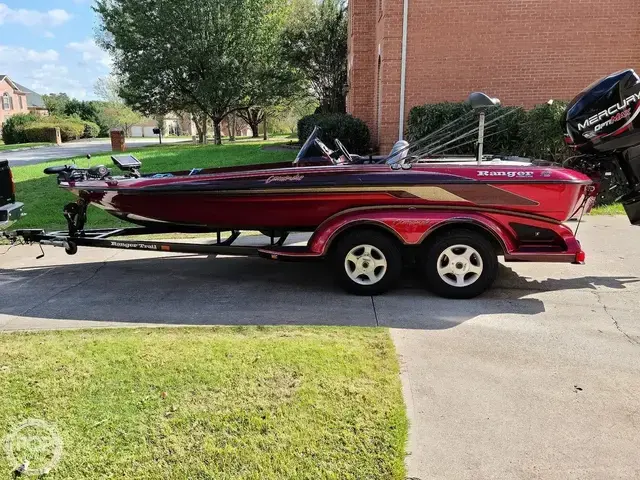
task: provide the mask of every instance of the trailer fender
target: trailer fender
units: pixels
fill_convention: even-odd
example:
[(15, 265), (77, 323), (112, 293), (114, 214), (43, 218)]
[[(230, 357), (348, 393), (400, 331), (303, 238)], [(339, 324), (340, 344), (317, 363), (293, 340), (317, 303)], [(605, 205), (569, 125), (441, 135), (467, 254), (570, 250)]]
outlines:
[(516, 241), (510, 229), (487, 215), (479, 212), (464, 212), (436, 210), (423, 210), (416, 208), (410, 208), (401, 210), (395, 209), (372, 210), (368, 209), (340, 213), (328, 219), (319, 226), (310, 239), (308, 245), (310, 251), (317, 255), (325, 255), (329, 250), (334, 240), (345, 231), (355, 228), (369, 227), (387, 231), (403, 244), (408, 246), (420, 244), (430, 235), (447, 226), (469, 224), (482, 229), (495, 238), (505, 252), (513, 251), (516, 245)]

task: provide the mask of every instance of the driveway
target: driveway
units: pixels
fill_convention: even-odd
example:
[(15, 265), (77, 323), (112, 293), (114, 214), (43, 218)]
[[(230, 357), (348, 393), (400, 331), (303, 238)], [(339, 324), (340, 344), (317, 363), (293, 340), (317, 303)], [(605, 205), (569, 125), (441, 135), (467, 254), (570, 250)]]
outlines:
[[(35, 164), (46, 162), (52, 160), (69, 158), (89, 154), (93, 154), (111, 151), (110, 139), (99, 138), (101, 139), (82, 140), (65, 143), (59, 146), (40, 147), (27, 149), (20, 149), (12, 152), (6, 151), (0, 152), (0, 159), (9, 161), (10, 166), (17, 166)], [(158, 144), (158, 138), (129, 138), (125, 141), (129, 148), (136, 148)], [(163, 143), (179, 143), (190, 142), (190, 140), (185, 138), (163, 138)]]
[(17, 247), (0, 256), (0, 330), (136, 325), (272, 324), (375, 326), (390, 327), (402, 365), (402, 378), (411, 424), (408, 464), (410, 476), (422, 479), (565, 479), (640, 478), (640, 469), (640, 271), (640, 230), (621, 217), (588, 217), (579, 235), (587, 254), (587, 266), (556, 264), (510, 264), (502, 268), (495, 288), (482, 297), (465, 302), (434, 298), (409, 277), (402, 289), (377, 298), (348, 296), (331, 285), (329, 276), (321, 264), (277, 263), (256, 259), (85, 249), (70, 258), (60, 249), (46, 248), (47, 256), (37, 261), (38, 247)]

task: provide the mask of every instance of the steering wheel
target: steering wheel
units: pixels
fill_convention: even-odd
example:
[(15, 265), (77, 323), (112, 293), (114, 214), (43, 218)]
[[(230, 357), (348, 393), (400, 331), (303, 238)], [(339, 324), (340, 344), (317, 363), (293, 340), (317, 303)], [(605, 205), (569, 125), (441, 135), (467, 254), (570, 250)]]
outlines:
[(346, 148), (338, 138), (335, 138), (334, 141), (335, 144), (348, 161), (352, 161), (352, 157), (351, 155)]

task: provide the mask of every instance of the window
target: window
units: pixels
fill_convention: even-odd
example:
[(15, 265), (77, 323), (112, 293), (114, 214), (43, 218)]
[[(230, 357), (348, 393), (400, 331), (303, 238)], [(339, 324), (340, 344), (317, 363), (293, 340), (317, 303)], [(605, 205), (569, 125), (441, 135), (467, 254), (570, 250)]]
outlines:
[(2, 98), (2, 106), (4, 110), (10, 110), (10, 98), (9, 94), (5, 92)]
[(19, 95), (19, 107), (21, 111), (23, 108), (23, 101), (22, 96)]

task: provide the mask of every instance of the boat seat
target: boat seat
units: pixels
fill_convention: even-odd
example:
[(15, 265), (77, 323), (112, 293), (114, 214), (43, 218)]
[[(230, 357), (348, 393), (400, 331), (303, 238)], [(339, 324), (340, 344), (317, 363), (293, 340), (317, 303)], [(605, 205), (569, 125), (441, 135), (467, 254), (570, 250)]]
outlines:
[(388, 157), (385, 163), (391, 165), (396, 163), (403, 164), (408, 154), (409, 148), (408, 149), (409, 143), (405, 140), (399, 140), (394, 144)]
[(500, 99), (490, 97), (482, 92), (474, 92), (469, 95), (467, 100), (473, 109), (484, 108), (500, 105)]

